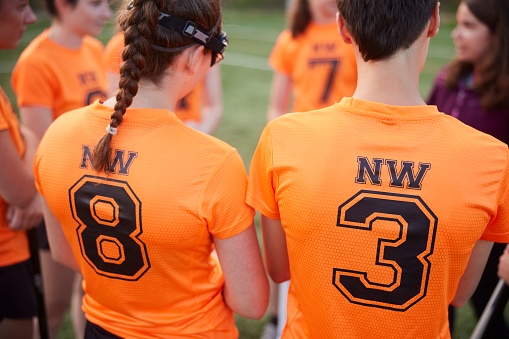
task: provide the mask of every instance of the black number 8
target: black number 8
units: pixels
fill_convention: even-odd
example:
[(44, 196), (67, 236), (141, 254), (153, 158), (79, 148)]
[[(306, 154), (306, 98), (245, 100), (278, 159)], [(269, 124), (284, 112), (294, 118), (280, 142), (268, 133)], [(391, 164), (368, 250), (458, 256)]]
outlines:
[(395, 276), (390, 284), (383, 284), (368, 280), (368, 272), (356, 271), (346, 267), (333, 269), (333, 285), (352, 303), (401, 311), (405, 311), (424, 297), (426, 293), (431, 267), (428, 258), (433, 252), (436, 230), (438, 219), (419, 196), (385, 193), (369, 191), (361, 191), (339, 207), (337, 226), (357, 229), (361, 232), (370, 232), (375, 221), (382, 220), (390, 221), (399, 226), (399, 235), (397, 239), (390, 239), (378, 238), (376, 264), (392, 268)]
[(72, 214), (79, 225), (76, 230), (82, 255), (87, 262), (98, 274), (112, 278), (126, 280), (138, 280), (150, 267), (146, 246), (138, 237), (142, 234), (141, 213), (141, 203), (126, 181), (122, 181), (90, 176), (83, 176), (69, 191)]

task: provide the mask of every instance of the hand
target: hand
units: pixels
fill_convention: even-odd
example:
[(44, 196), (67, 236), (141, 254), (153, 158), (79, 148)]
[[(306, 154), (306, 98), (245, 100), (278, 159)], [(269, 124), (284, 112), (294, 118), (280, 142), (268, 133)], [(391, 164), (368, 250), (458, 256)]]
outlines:
[(498, 276), (506, 282), (506, 284), (509, 284), (509, 245), (507, 245), (501, 257), (500, 258), (498, 266)]
[(43, 217), (43, 212), (41, 196), (37, 193), (29, 204), (29, 205), (22, 209), (10, 206), (7, 211), (7, 219), (10, 229), (15, 230), (27, 230), (35, 227), (42, 221)]

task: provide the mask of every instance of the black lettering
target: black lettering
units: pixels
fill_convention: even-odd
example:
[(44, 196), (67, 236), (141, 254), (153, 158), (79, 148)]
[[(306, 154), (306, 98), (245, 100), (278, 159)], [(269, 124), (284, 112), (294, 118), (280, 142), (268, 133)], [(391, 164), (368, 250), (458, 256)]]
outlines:
[(365, 176), (367, 175), (370, 181), (373, 185), (381, 185), (381, 180), (380, 176), (381, 172), (381, 166), (385, 160), (377, 158), (373, 159), (373, 166), (371, 166), (369, 159), (366, 157), (357, 157), (358, 165), (358, 172), (356, 177), (355, 182), (361, 184), (366, 184), (366, 180)]
[[(422, 182), (426, 173), (431, 166), (431, 164), (427, 163), (419, 163), (419, 170), (416, 176), (414, 176), (414, 162), (408, 161), (402, 161), (402, 167), (401, 172), (397, 173), (397, 160), (386, 160), (386, 163), (389, 169), (390, 179), (390, 186), (395, 187), (415, 189), (422, 189)], [(406, 181), (408, 185), (404, 186), (404, 181)]]

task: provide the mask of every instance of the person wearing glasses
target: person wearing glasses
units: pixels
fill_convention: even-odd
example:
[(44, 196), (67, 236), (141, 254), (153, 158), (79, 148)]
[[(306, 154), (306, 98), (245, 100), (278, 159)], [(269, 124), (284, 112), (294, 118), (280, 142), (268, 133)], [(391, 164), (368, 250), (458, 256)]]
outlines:
[(227, 44), (226, 34), (221, 31), (222, 24), (219, 0), (197, 0), (157, 1), (137, 0), (131, 2), (118, 19), (126, 38), (117, 96), (79, 109), (58, 118), (46, 132), (37, 151), (34, 168), (37, 188), (44, 198), (44, 212), (53, 259), (81, 272), (84, 278), (85, 293), (83, 307), (87, 320), (85, 338), (197, 337), (204, 338), (237, 338), (239, 334), (234, 322), (234, 312), (244, 317), (258, 319), (265, 313), (268, 297), (268, 285), (253, 221), (255, 211), (246, 204), (247, 174), (237, 150), (220, 140), (185, 125), (174, 113), (177, 103), (203, 79), (209, 68), (221, 60)]

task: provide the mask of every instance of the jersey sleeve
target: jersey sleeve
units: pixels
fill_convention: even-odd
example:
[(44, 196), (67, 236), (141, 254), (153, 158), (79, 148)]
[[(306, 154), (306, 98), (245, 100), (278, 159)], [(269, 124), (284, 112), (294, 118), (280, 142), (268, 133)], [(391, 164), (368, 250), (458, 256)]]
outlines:
[(247, 203), (262, 214), (273, 219), (280, 219), (278, 206), (275, 195), (276, 190), (277, 176), (274, 170), (273, 163), (273, 155), (272, 144), (270, 134), (270, 122), (263, 131), (256, 149), (250, 166), (247, 199)]
[(509, 151), (507, 149), (506, 164), (498, 194), (497, 204), (498, 203), (496, 215), (492, 219), (480, 239), (501, 243), (509, 243)]
[(8, 104), (8, 100), (7, 96), (1, 87), (0, 88), (0, 131), (6, 130), (10, 127), (9, 126), (6, 119), (7, 114), (12, 114), (9, 111), (10, 106)]
[(236, 149), (232, 149), (225, 154), (212, 173), (204, 186), (200, 199), (200, 213), (206, 220), (210, 234), (219, 239), (224, 239), (232, 237), (240, 233), (249, 227), (253, 220), (255, 212), (251, 207), (246, 204), (245, 199), (247, 187), (247, 174), (242, 160)]
[(269, 58), (269, 65), (276, 71), (288, 75), (292, 72), (294, 59), (292, 50), (293, 50), (294, 41), (289, 30), (284, 30), (279, 36), (273, 48)]
[(12, 80), (12, 87), (16, 94), (18, 107), (35, 106), (48, 107), (50, 108), (55, 107), (55, 98), (58, 91), (56, 81), (56, 76), (52, 75), (50, 68), (43, 63), (33, 58), (25, 58), (27, 59), (20, 60), (13, 71)]

